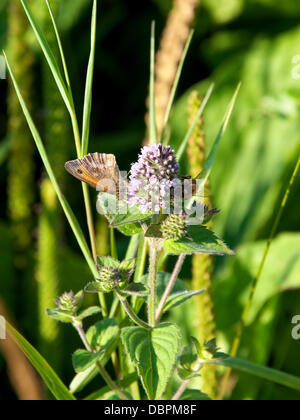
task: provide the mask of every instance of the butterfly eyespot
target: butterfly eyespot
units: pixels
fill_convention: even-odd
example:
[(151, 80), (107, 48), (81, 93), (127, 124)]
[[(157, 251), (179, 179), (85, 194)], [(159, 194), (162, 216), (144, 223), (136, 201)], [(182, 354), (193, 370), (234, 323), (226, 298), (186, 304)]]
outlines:
[(77, 172), (78, 174), (82, 174), (84, 172), (82, 170), (78, 169)]

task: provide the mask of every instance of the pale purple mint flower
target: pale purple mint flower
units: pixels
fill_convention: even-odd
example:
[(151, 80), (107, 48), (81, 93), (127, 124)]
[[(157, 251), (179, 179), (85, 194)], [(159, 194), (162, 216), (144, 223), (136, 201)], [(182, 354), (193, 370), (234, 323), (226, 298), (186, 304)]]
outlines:
[(181, 183), (178, 177), (179, 166), (176, 160), (174, 151), (168, 146), (164, 147), (160, 144), (146, 146), (142, 148), (138, 161), (132, 165), (129, 178), (130, 179), (128, 191), (128, 201), (130, 206), (138, 206), (141, 211), (145, 212), (149, 211), (158, 212), (162, 209), (167, 209), (170, 203), (170, 190)]

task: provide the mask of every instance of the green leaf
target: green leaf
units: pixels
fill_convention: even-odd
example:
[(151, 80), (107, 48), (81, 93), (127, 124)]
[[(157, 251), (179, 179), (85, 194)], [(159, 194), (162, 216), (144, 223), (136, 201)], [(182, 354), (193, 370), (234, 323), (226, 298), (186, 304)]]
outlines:
[(98, 256), (97, 258), (97, 262), (100, 267), (104, 266), (108, 267), (111, 266), (114, 268), (118, 268), (121, 262), (116, 259), (109, 256), (103, 256), (103, 257)]
[(261, 366), (241, 359), (228, 357), (229, 358), (219, 360), (215, 362), (216, 364), (232, 368), (233, 369), (256, 376), (269, 381), (300, 391), (300, 378), (274, 369)]
[(130, 258), (132, 259), (127, 259), (121, 262), (121, 264), (119, 266), (119, 271), (132, 272), (134, 272), (133, 271), (135, 267), (135, 262), (136, 262), (135, 258)]
[(97, 277), (97, 271), (94, 262), (80, 226), (74, 214), (62, 192), (59, 186), (50, 163), (44, 146), (39, 133), (34, 123), (23, 98), (9, 63), (5, 55), (8, 70), (10, 74), (21, 106), (25, 116), (33, 137), (46, 170), (55, 190), (61, 205), (83, 254), (94, 276)]
[(47, 309), (46, 311), (47, 315), (56, 320), (65, 323), (73, 323), (74, 319), (74, 315), (70, 314), (58, 309)]
[(167, 311), (173, 308), (182, 304), (186, 301), (195, 296), (201, 294), (206, 291), (202, 290), (185, 290), (187, 291), (182, 291), (175, 293), (171, 294), (167, 300), (165, 305), (164, 307), (164, 311)]
[(158, 326), (150, 330), (146, 330), (139, 327), (129, 327), (122, 330), (121, 335), (123, 343), (132, 362), (136, 367), (148, 396), (152, 400), (160, 398), (164, 392), (168, 381), (175, 367), (176, 359), (179, 350), (181, 335), (177, 325), (165, 323)]
[(30, 23), (35, 33), (37, 39), (44, 54), (52, 73), (58, 88), (67, 107), (71, 115), (73, 111), (72, 100), (70, 94), (66, 86), (57, 63), (54, 55), (41, 29), (31, 11), (28, 4), (28, 0), (20, 0)]
[(172, 240), (166, 240), (164, 243), (164, 249), (166, 253), (173, 254), (189, 254), (200, 253), (222, 255), (234, 255), (233, 251), (228, 248), (225, 243), (212, 232), (205, 227), (200, 225), (196, 225), (194, 226), (190, 226), (189, 233), (190, 238), (192, 239), (184, 238), (176, 241)]
[(92, 348), (95, 349), (103, 347), (109, 347), (113, 341), (118, 339), (119, 335), (119, 328), (117, 323), (115, 319), (104, 319), (88, 329), (86, 336), (88, 341)]
[(154, 238), (158, 238), (158, 239), (162, 238), (162, 233), (160, 227), (161, 229), (161, 224), (152, 224), (154, 225), (150, 225), (146, 231), (145, 236), (146, 237)]
[(194, 364), (199, 358), (198, 354), (196, 352), (194, 347), (190, 345), (189, 346), (185, 346), (183, 349), (179, 359), (181, 366), (186, 370), (187, 370), (191, 371)]
[(130, 236), (138, 234), (143, 232), (143, 230), (140, 224), (138, 223), (132, 223), (130, 224), (123, 225), (121, 226), (117, 226), (117, 229), (123, 234), (127, 236)]
[(95, 53), (96, 36), (97, 16), (97, 0), (94, 0), (93, 7), (91, 29), (91, 45), (90, 54), (87, 72), (85, 92), (83, 119), (82, 142), (82, 155), (86, 155), (88, 151), (89, 136), (90, 130), (90, 124), (92, 101), (92, 92), (94, 71)]
[(68, 390), (54, 371), (47, 362), (31, 344), (6, 321), (7, 330), (9, 334), (16, 343), (20, 348), (28, 359), (32, 364), (40, 375), (49, 390), (57, 400), (63, 400), (61, 401), (72, 400), (77, 400)]
[(84, 371), (94, 365), (103, 355), (104, 351), (103, 349), (97, 353), (93, 353), (86, 350), (80, 349), (73, 354), (72, 359), (73, 366), (76, 373), (78, 373)]
[(149, 291), (148, 287), (141, 283), (131, 283), (124, 288), (125, 289), (120, 289), (120, 294), (131, 295), (141, 296), (145, 296), (149, 295)]
[(133, 223), (146, 221), (147, 219), (151, 218), (152, 214), (151, 212), (145, 213), (141, 212), (136, 206), (132, 207), (128, 207), (128, 210), (126, 214), (117, 214), (112, 223), (113, 228), (114, 227), (120, 227), (126, 225), (132, 225)]
[(196, 389), (188, 389), (184, 391), (184, 392), (179, 399), (179, 400), (183, 401), (190, 400), (194, 400), (211, 401), (211, 398), (207, 395)]
[(101, 312), (101, 308), (96, 306), (94, 306), (87, 309), (80, 313), (81, 314), (76, 317), (80, 320), (84, 320), (84, 319), (100, 313)]
[[(113, 352), (116, 348), (118, 343), (119, 337), (119, 327), (114, 319), (106, 319), (99, 322), (93, 326), (88, 330), (86, 335), (89, 342), (92, 348), (103, 347), (106, 349), (103, 355), (100, 360), (101, 364), (104, 366), (107, 364)], [(92, 366), (85, 371), (77, 374), (73, 379), (70, 385), (71, 392), (79, 392), (87, 386), (99, 373), (99, 372), (96, 366)]]
[[(144, 213), (139, 210), (137, 206), (131, 207), (128, 206), (127, 203), (120, 201), (113, 195), (106, 193), (98, 193), (97, 204), (98, 207), (108, 220), (110, 224), (110, 226), (118, 228), (125, 225), (130, 225), (147, 220), (152, 216), (152, 212)], [(127, 227), (127, 229), (132, 229), (132, 225), (130, 228)]]
[(106, 288), (104, 283), (99, 281), (95, 282), (92, 282), (87, 285), (84, 290), (85, 290), (86, 293), (108, 293), (112, 291), (113, 290), (109, 289)]
[(157, 141), (157, 129), (156, 124), (155, 101), (155, 22), (152, 22), (151, 31), (151, 35), (150, 58), (150, 113), (149, 141), (150, 144), (155, 144)]

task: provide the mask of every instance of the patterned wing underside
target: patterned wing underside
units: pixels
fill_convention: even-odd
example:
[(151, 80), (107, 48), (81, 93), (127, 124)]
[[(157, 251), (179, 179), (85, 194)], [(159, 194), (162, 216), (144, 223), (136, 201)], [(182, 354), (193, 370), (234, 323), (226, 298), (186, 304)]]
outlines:
[(81, 181), (86, 183), (99, 191), (113, 193), (117, 190), (119, 181), (119, 169), (114, 155), (108, 154), (93, 153), (87, 155), (81, 159), (77, 159), (66, 163), (65, 167), (68, 172)]

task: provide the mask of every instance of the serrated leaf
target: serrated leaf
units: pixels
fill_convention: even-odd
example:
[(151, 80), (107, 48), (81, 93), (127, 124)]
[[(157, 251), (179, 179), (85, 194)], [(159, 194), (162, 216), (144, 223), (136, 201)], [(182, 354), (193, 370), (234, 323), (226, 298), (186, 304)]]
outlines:
[(177, 325), (165, 323), (158, 326), (150, 330), (148, 330), (138, 327), (130, 327), (123, 329), (121, 335), (122, 341), (131, 360), (135, 366), (140, 376), (146, 392), (150, 400), (155, 400), (160, 398), (164, 392), (168, 381), (175, 367), (176, 359), (179, 350), (181, 335)]
[(47, 315), (56, 320), (60, 322), (67, 323), (73, 323), (74, 317), (74, 316), (63, 311), (54, 309), (47, 309), (46, 311)]
[(233, 255), (233, 251), (228, 248), (226, 244), (211, 231), (205, 227), (200, 225), (195, 226), (190, 226), (189, 230), (189, 234), (190, 238), (183, 238), (180, 240), (175, 241), (173, 240), (165, 240), (164, 245), (165, 252), (172, 254), (201, 254), (199, 253), (222, 255)]
[(93, 365), (103, 356), (104, 350), (102, 350), (96, 353), (93, 353), (86, 350), (80, 349), (73, 354), (72, 359), (73, 366), (76, 373), (82, 372), (89, 368)]
[(97, 262), (99, 266), (100, 267), (104, 266), (108, 267), (111, 266), (114, 268), (118, 268), (120, 264), (120, 262), (116, 259), (109, 256), (105, 256), (101, 257), (98, 256), (97, 258)]
[(80, 313), (77, 318), (80, 320), (84, 320), (84, 319), (92, 316), (101, 312), (101, 308), (96, 306), (94, 306), (85, 310)]
[(124, 289), (120, 290), (121, 294), (130, 295), (145, 296), (149, 295), (149, 291), (148, 287), (141, 283), (131, 283)]
[(119, 335), (119, 328), (117, 323), (115, 319), (105, 319), (100, 321), (93, 326), (88, 329), (86, 336), (88, 341), (92, 348), (95, 349), (102, 347), (108, 347), (114, 340), (118, 339)]
[(201, 294), (206, 291), (202, 290), (194, 290), (196, 291), (189, 290), (185, 290), (187, 291), (182, 291), (175, 293), (171, 294), (167, 300), (165, 305), (164, 307), (164, 311), (167, 311), (173, 308), (182, 304), (186, 301), (195, 296)]

